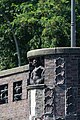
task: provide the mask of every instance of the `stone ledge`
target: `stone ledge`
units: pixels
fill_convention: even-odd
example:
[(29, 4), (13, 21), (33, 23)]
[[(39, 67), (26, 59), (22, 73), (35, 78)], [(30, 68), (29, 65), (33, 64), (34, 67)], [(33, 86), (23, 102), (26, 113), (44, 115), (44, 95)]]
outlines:
[(71, 47), (73, 48), (69, 47), (57, 47), (53, 48), (46, 48), (40, 49), (32, 50), (27, 53), (27, 57), (30, 58), (34, 57), (39, 56), (51, 55), (54, 54), (52, 55), (57, 54), (80, 54), (80, 47)]
[(27, 90), (38, 89), (43, 89), (47, 86), (44, 84), (38, 84), (34, 85), (29, 85), (27, 86)]
[(29, 65), (25, 65), (23, 66), (22, 66), (10, 69), (6, 70), (0, 71), (0, 78), (11, 75), (19, 73), (25, 72), (29, 70)]

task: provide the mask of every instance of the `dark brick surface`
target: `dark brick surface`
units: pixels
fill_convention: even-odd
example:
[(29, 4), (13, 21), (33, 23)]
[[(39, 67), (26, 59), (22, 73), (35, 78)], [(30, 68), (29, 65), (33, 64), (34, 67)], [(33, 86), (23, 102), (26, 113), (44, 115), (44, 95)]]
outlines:
[[(78, 101), (79, 101), (80, 96), (78, 95), (80, 95), (78, 89), (80, 85), (79, 86), (80, 81), (79, 83), (80, 79), (80, 67), (79, 69), (80, 64), (79, 59), (80, 61), (80, 55), (76, 54), (78, 55), (74, 54), (75, 55), (68, 53), (70, 54), (65, 55), (67, 54), (59, 55), (61, 54), (57, 54), (53, 56), (53, 55), (49, 57), (50, 56), (46, 56), (45, 59), (45, 84), (48, 86), (53, 86), (55, 89), (55, 108), (54, 115), (56, 118), (57, 119), (58, 117), (63, 118), (67, 120), (78, 120), (79, 118), (80, 117), (76, 115), (79, 114), (80, 114), (79, 110), (80, 111), (79, 105), (80, 106)], [(65, 64), (65, 73), (64, 84), (60, 85), (57, 85), (56, 87), (56, 80), (55, 82), (56, 75), (56, 71), (55, 73), (56, 66), (55, 62), (58, 57), (64, 58)], [(66, 96), (67, 98), (66, 92), (68, 88), (69, 88), (72, 87), (73, 91), (73, 103), (72, 103), (74, 107), (73, 110), (73, 112), (71, 114), (67, 115), (66, 116), (67, 110), (67, 105), (66, 100), (67, 100)]]

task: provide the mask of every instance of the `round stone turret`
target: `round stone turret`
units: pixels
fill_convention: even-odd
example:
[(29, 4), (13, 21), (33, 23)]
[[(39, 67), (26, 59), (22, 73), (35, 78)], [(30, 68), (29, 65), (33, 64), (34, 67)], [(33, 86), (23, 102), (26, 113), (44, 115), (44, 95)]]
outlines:
[[(41, 89), (43, 93), (42, 96), (43, 100), (42, 104), (38, 99), (34, 99), (37, 104), (36, 103), (35, 110), (37, 106), (39, 107), (36, 109), (41, 109), (38, 105), (43, 104), (42, 106), (43, 106), (41, 113), (39, 117), (40, 119), (49, 120), (76, 120), (80, 119), (80, 107), (79, 109), (80, 103), (79, 101), (80, 97), (80, 48), (68, 48), (63, 47), (65, 48), (50, 48), (38, 49), (30, 51), (27, 54), (27, 56), (29, 60), (29, 71), (28, 87), (36, 86), (35, 88), (36, 92), (38, 89), (38, 91), (37, 94), (40, 95), (40, 91)], [(35, 119), (39, 118), (38, 117), (37, 110), (35, 114)], [(40, 88), (36, 87), (40, 85)], [(41, 86), (44, 86), (42, 90)], [(36, 98), (36, 93), (35, 96)]]

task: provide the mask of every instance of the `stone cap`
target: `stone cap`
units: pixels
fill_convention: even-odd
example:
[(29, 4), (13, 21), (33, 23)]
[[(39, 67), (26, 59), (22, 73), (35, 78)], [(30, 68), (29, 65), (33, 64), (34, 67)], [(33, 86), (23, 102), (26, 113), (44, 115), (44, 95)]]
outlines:
[(32, 50), (28, 52), (27, 53), (27, 57), (30, 58), (41, 56), (51, 55), (54, 54), (52, 55), (57, 54), (80, 54), (80, 47), (71, 47), (73, 48), (69, 47), (57, 47), (53, 48), (46, 48), (40, 49)]
[(22, 66), (10, 69), (6, 70), (0, 71), (0, 78), (11, 75), (20, 73), (25, 72), (29, 70), (29, 65), (25, 65), (23, 66)]
[(44, 84), (36, 84), (32, 85), (29, 85), (27, 86), (27, 90), (38, 89), (43, 89), (47, 86)]

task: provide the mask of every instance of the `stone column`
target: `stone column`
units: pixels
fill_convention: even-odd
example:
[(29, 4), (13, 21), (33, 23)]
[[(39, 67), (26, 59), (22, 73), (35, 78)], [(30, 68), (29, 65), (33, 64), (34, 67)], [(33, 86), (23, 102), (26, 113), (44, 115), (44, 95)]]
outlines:
[(29, 120), (35, 120), (39, 118), (41, 119), (42, 116), (44, 112), (44, 91), (45, 85), (44, 84), (41, 84), (37, 85), (30, 85), (27, 87), (28, 93), (29, 107)]

